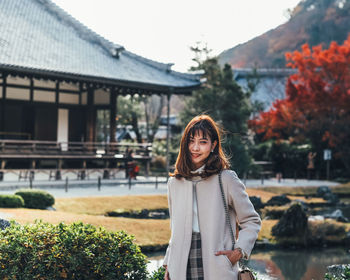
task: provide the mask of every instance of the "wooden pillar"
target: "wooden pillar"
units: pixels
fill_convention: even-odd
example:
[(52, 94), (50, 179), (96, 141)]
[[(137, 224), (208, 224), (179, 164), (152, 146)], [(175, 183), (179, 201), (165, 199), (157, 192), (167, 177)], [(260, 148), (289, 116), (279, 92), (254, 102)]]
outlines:
[(110, 142), (112, 143), (116, 142), (116, 122), (117, 104), (117, 97), (115, 89), (113, 87), (110, 92)]
[(86, 118), (85, 107), (82, 103), (82, 97), (84, 89), (83, 87), (83, 83), (81, 82), (79, 82), (79, 111), (82, 117), (81, 116), (81, 121), (80, 123), (82, 128), (84, 128), (80, 130), (81, 134), (80, 132), (79, 140), (80, 142), (84, 142), (85, 141), (86, 133)]
[(0, 131), (4, 132), (5, 130), (5, 125), (6, 119), (5, 121), (6, 101), (6, 95), (7, 79), (7, 75), (5, 74), (3, 74), (2, 95), (1, 104), (1, 116)]
[(167, 177), (168, 175), (170, 170), (169, 169), (169, 151), (170, 129), (170, 103), (171, 93), (168, 93), (167, 96), (167, 129), (166, 146), (166, 157), (167, 173)]
[(95, 124), (95, 115), (93, 103), (94, 101), (94, 88), (90, 87), (88, 87), (87, 92), (87, 101), (86, 120), (86, 138), (85, 136), (86, 142), (94, 142)]
[(55, 90), (55, 102), (57, 109), (59, 106), (59, 90), (60, 92), (59, 88), (60, 82), (58, 81), (56, 81)]
[(30, 103), (33, 104), (34, 96), (34, 82), (33, 78), (30, 78)]

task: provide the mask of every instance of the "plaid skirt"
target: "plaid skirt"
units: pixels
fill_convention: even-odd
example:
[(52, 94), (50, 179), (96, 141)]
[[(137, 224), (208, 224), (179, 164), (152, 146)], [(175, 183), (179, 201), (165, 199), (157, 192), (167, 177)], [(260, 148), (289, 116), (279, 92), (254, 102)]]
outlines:
[(187, 267), (187, 273), (186, 279), (189, 280), (204, 280), (203, 264), (202, 259), (201, 240), (201, 236), (199, 232), (193, 232), (192, 235), (191, 247), (190, 249)]

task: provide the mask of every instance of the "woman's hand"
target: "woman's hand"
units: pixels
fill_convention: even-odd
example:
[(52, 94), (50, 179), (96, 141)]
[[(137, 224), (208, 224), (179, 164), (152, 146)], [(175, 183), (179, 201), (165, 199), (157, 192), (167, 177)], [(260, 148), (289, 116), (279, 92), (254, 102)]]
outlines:
[(217, 256), (222, 255), (226, 255), (226, 256), (230, 261), (233, 264), (231, 265), (235, 265), (243, 256), (242, 251), (238, 249), (233, 249), (235, 250), (227, 250), (219, 251), (214, 254)]
[(169, 274), (167, 267), (166, 265), (165, 267), (165, 271), (164, 280), (171, 280)]

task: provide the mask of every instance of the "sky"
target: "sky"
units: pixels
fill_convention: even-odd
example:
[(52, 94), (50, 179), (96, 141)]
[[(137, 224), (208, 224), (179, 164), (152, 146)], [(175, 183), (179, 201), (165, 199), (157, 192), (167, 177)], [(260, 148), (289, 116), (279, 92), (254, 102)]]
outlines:
[(179, 71), (186, 72), (190, 66), (195, 65), (190, 47), (199, 42), (206, 44), (212, 51), (211, 55), (218, 55), (223, 51), (250, 40), (288, 21), (287, 10), (295, 7), (300, 0), (157, 0), (52, 0), (58, 5), (89, 28), (111, 41), (122, 46), (127, 50), (150, 59), (166, 63), (174, 63), (173, 69)]

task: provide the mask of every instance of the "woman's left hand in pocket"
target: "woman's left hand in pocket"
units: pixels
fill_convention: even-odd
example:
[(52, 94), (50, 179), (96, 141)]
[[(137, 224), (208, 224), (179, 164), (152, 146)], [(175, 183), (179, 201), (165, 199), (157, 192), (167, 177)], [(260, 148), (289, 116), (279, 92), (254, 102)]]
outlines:
[(241, 251), (236, 249), (234, 250), (227, 250), (219, 251), (215, 253), (216, 256), (223, 255), (227, 255), (225, 256), (229, 259), (233, 266), (234, 265), (243, 257), (243, 256)]

